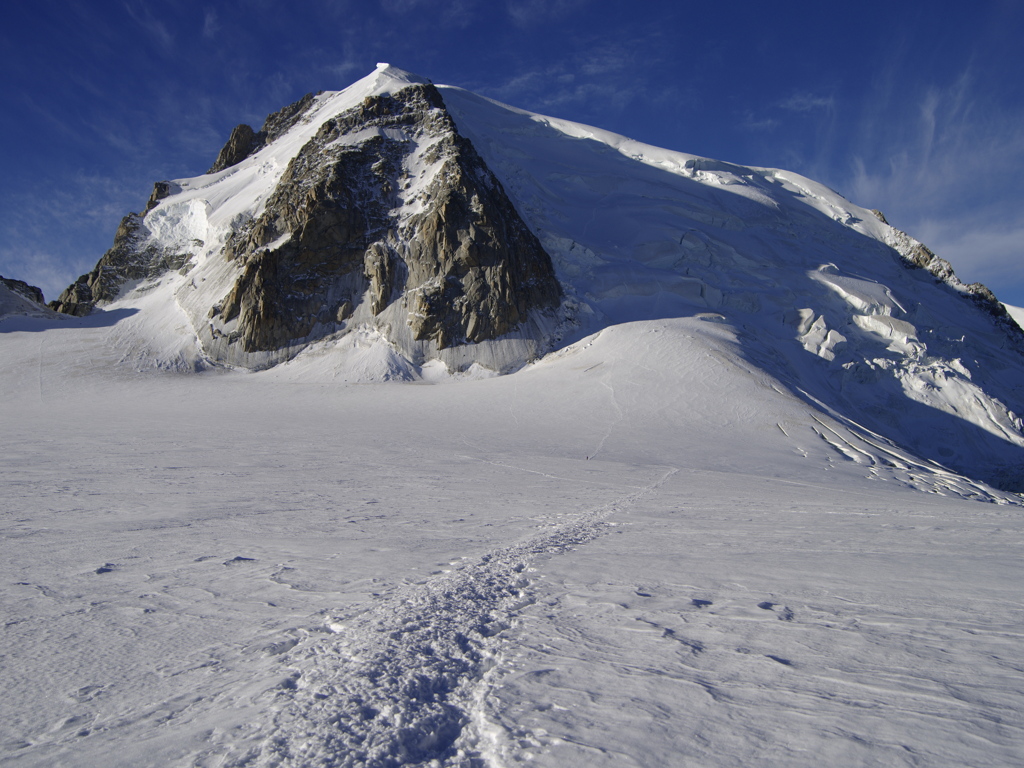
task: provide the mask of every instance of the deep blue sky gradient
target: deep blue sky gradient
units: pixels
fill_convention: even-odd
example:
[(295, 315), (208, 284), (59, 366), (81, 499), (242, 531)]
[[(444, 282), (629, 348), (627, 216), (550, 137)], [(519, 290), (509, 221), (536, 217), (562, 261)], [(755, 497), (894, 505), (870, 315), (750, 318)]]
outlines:
[(748, 165), (783, 167), (822, 181), (858, 204), (882, 209), (890, 220), (951, 261), (963, 280), (985, 282), (1006, 302), (1024, 306), (1024, 46), (1024, 2), (983, 0), (974, 4), (945, 2), (627, 2), (592, 0), (293, 0), (162, 1), (38, 0), (8, 8), (0, 34), (0, 160), (0, 274), (39, 284), (50, 299), (107, 250), (121, 216), (143, 207), (155, 180), (200, 174), (208, 169), (233, 126), (244, 121), (258, 128), (266, 115), (312, 91), (341, 89), (386, 61), (441, 83), (458, 85), (523, 108), (598, 126), (656, 145)]

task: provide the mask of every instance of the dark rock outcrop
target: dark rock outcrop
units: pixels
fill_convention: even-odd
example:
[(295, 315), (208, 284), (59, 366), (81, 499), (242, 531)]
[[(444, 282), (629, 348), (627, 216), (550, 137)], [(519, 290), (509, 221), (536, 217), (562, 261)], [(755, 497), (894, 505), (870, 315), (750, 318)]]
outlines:
[(213, 165), (207, 173), (215, 173), (237, 164), (252, 154), (259, 146), (256, 132), (247, 124), (240, 124), (233, 129), (228, 141), (220, 151)]
[(43, 292), (37, 287), (20, 280), (0, 276), (0, 283), (15, 293), (37, 304), (45, 306), (45, 302)]
[(172, 182), (166, 181), (159, 181), (154, 184), (154, 189), (147, 203), (145, 211), (147, 213), (155, 207), (162, 200), (174, 193), (180, 190), (180, 187)]
[(50, 302), (49, 307), (61, 313), (78, 316), (88, 315), (98, 303), (113, 301), (127, 281), (156, 277), (171, 269), (179, 269), (189, 259), (189, 254), (168, 254), (150, 246), (143, 246), (143, 216), (133, 212), (124, 217), (117, 230), (112, 248), (105, 253), (92, 271), (79, 277), (77, 281), (62, 292), (58, 299)]
[(255, 153), (291, 128), (302, 115), (312, 104), (315, 97), (311, 92), (299, 100), (268, 116), (259, 132), (255, 132), (248, 124), (240, 124), (233, 129), (228, 141), (220, 151), (216, 160), (207, 173), (215, 173), (235, 165)]
[[(329, 334), (366, 294), (370, 314), (377, 315), (400, 297), (405, 301), (413, 339), (434, 342), (438, 348), (498, 338), (525, 321), (530, 310), (556, 307), (561, 295), (550, 259), (469, 141), (459, 135), (438, 91), (431, 85), (414, 85), (391, 96), (369, 97), (358, 107), (328, 120), (292, 161), (261, 216), (233, 235), (226, 248), (226, 256), (245, 265), (235, 286), (212, 316), (216, 326), (236, 322), (230, 338), (248, 352), (273, 350), (293, 341)], [(419, 145), (432, 141), (425, 163), (432, 167), (432, 180), (420, 194), (419, 213), (402, 218), (402, 189), (410, 183), (406, 162)], [(374, 134), (357, 144), (338, 142), (344, 135), (376, 129)]]

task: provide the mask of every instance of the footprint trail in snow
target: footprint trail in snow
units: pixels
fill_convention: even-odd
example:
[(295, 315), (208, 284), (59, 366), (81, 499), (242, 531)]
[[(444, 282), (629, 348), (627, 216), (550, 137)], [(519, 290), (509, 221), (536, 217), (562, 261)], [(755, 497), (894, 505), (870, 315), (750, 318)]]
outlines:
[[(509, 628), (517, 613), (532, 603), (527, 575), (530, 561), (537, 556), (556, 555), (593, 540), (608, 526), (603, 520), (653, 492), (679, 470), (671, 469), (653, 484), (619, 500), (587, 512), (528, 541), (493, 551), (475, 563), (414, 587), (400, 588), (365, 612), (329, 621), (328, 626), (336, 635), (315, 641), (295, 664), (301, 671), (284, 685), (271, 732), (259, 749), (255, 764), (379, 768), (408, 765), (467, 767), (484, 765), (482, 753), (487, 751), (487, 727), (482, 709), (487, 672), (500, 658), (497, 635)], [(238, 764), (252, 764), (252, 754)]]

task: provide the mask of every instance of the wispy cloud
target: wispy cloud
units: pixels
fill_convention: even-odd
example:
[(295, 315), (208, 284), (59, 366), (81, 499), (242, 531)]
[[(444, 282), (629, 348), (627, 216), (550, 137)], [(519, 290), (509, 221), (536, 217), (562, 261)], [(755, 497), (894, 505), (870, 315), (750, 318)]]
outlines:
[[(914, 204), (923, 209), (964, 199), (965, 194), (973, 192), (988, 196), (994, 184), (1024, 159), (1024, 125), (1019, 116), (1002, 114), (996, 104), (979, 105), (970, 96), (972, 79), (970, 72), (965, 72), (949, 85), (924, 89), (902, 109), (890, 103), (881, 115), (874, 109), (865, 117), (852, 167), (853, 188), (857, 194), (872, 193)], [(878, 120), (892, 124), (888, 141), (878, 140), (881, 133), (875, 125)]]
[(832, 110), (835, 106), (835, 100), (833, 96), (823, 96), (806, 93), (796, 93), (779, 102), (777, 106), (782, 109), (793, 112), (809, 112), (819, 110)]
[(202, 36), (209, 41), (215, 39), (220, 29), (218, 15), (215, 9), (210, 8), (205, 10)]
[(15, 247), (5, 245), (0, 247), (0, 272), (3, 276), (24, 281), (41, 289), (47, 301), (56, 299), (64, 289), (70, 285), (78, 275), (86, 272), (93, 267), (84, 259), (77, 263), (80, 269), (75, 275), (73, 265), (69, 264), (66, 258), (50, 252), (34, 249), (29, 246)]
[(123, 6), (130, 17), (165, 51), (171, 51), (174, 46), (174, 38), (167, 25), (153, 14), (148, 5), (126, 1)]
[[(783, 126), (790, 127), (798, 123), (807, 125), (810, 120), (818, 127), (815, 131), (815, 140), (820, 144), (820, 139), (828, 133), (827, 124), (836, 110), (836, 101), (834, 96), (817, 94), (809, 92), (795, 92), (758, 110), (750, 109), (741, 109), (736, 125), (740, 130), (750, 133), (770, 133)], [(812, 151), (812, 147), (805, 145), (799, 152), (793, 145), (783, 151), (791, 156), (797, 151), (802, 165), (816, 163), (815, 155), (820, 154)]]
[(743, 130), (754, 132), (763, 132), (772, 131), (780, 125), (781, 121), (775, 118), (767, 117), (757, 117), (750, 109), (743, 112), (740, 122), (740, 125)]
[(536, 111), (557, 113), (558, 109), (570, 106), (581, 107), (594, 102), (600, 102), (603, 107), (621, 110), (639, 95), (639, 89), (636, 85), (607, 80), (582, 78), (560, 66), (546, 70), (536, 70), (525, 72), (501, 84), (482, 89), (486, 94), (505, 102), (529, 108)]
[(580, 72), (585, 75), (596, 76), (622, 72), (635, 65), (636, 61), (636, 49), (631, 46), (626, 46), (619, 44), (608, 44), (585, 52), (582, 56), (578, 66)]
[(591, 0), (509, 0), (506, 6), (508, 15), (517, 26), (528, 27), (562, 18), (574, 12), (583, 9)]
[(575, 39), (566, 43), (564, 56), (542, 68), (524, 66), (512, 77), (502, 82), (470, 85), (486, 95), (514, 105), (549, 114), (572, 113), (572, 119), (586, 120), (621, 112), (641, 100), (656, 102), (680, 97), (679, 88), (672, 82), (661, 83), (637, 76), (639, 51), (645, 51), (643, 66), (656, 66), (666, 42), (660, 31), (639, 24), (630, 34), (624, 31), (620, 39), (612, 43), (601, 40)]
[[(987, 281), (999, 275), (1019, 274), (1024, 240), (1024, 213), (1018, 208), (1024, 194), (1024, 183), (1018, 171), (1024, 164), (1024, 115), (1005, 112), (999, 101), (988, 94), (969, 67), (945, 85), (923, 85), (909, 95), (894, 89), (889, 100), (879, 99), (877, 92), (868, 96), (870, 105), (862, 114), (846, 179), (839, 183), (858, 204), (883, 209), (891, 222), (924, 242), (951, 263), (964, 281)], [(999, 295), (999, 285), (989, 285)], [(1016, 290), (1024, 291), (1023, 279)]]

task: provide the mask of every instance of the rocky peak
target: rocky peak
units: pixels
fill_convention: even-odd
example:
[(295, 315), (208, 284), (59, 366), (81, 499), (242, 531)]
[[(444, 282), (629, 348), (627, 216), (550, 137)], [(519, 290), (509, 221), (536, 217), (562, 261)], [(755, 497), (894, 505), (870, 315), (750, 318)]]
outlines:
[(248, 124), (240, 124), (233, 129), (227, 142), (220, 151), (216, 160), (207, 173), (210, 174), (218, 172), (239, 163), (282, 135), (298, 121), (314, 101), (314, 94), (309, 93), (297, 101), (268, 116), (259, 132), (254, 131)]
[(459, 135), (438, 90), (428, 83), (406, 87), (395, 94), (367, 97), (361, 104), (326, 121), (292, 161), (261, 215), (232, 235), (224, 254), (241, 265), (241, 275), (221, 305), (211, 312), (212, 336), (251, 352), (272, 350), (333, 333), (353, 314), (372, 319), (396, 304), (391, 319), (406, 323), (413, 341), (433, 344), (437, 349), (494, 339), (515, 330), (533, 310), (554, 308), (562, 295), (549, 257), (519, 216), (499, 183), (467, 139)]
[[(181, 295), (205, 352), (211, 359), (248, 367), (262, 367), (289, 358), (311, 342), (370, 324), (410, 359), (423, 359), (447, 348), (477, 344), (518, 332), (539, 352), (545, 343), (536, 324), (522, 330), (534, 314), (558, 307), (562, 294), (549, 256), (521, 218), (499, 182), (468, 139), (460, 135), (437, 87), (420, 81), (372, 94), (325, 119), (318, 127), (297, 125), (316, 103), (312, 94), (269, 117), (259, 133), (240, 125), (219, 154), (213, 172), (236, 164), (295, 130), (308, 137), (258, 205), (235, 218), (223, 238), (223, 250), (204, 255), (199, 273), (183, 239), (166, 229), (184, 207), (203, 203), (188, 196), (194, 182), (157, 182), (144, 214), (129, 214), (121, 223), (111, 249), (50, 306), (62, 312), (84, 316), (95, 306), (114, 300), (131, 282), (152, 279), (178, 268), (191, 279)], [(195, 293), (212, 273), (224, 294)], [(205, 306), (190, 297), (203, 295)]]
[(261, 144), (255, 131), (248, 124), (239, 124), (233, 129), (227, 142), (220, 151), (213, 165), (207, 173), (215, 173), (237, 164), (252, 154)]
[(0, 284), (22, 297), (39, 305), (45, 305), (43, 292), (37, 287), (20, 280), (0, 276)]

